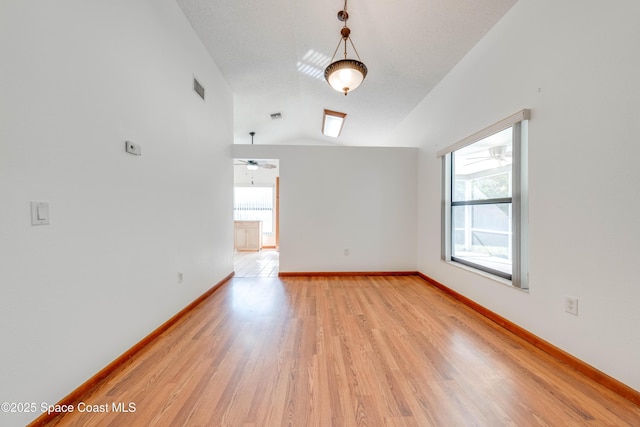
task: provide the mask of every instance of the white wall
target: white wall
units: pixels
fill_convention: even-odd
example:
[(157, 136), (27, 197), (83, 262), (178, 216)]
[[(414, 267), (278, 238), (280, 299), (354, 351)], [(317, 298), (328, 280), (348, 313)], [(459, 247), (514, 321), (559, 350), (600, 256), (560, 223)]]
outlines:
[[(2, 293), (0, 300), (0, 402), (57, 402), (233, 270), (232, 201), (233, 172), (230, 151), (232, 140), (232, 92), (173, 0), (150, 0), (94, 2), (64, 0), (60, 1), (5, 1), (0, 4), (0, 282)], [(50, 201), (51, 226), (30, 226), (29, 201)], [(0, 414), (0, 425), (23, 425), (40, 414)], [(142, 145), (141, 158), (124, 153), (124, 141), (130, 139)], [(190, 88), (195, 74), (207, 90), (205, 103)], [(177, 284), (177, 271), (184, 272), (184, 284)]]
[[(390, 148), (299, 146), (233, 145), (234, 158), (276, 158), (280, 161), (280, 272), (393, 271), (416, 271), (416, 234), (417, 148)], [(344, 255), (344, 249), (349, 249), (349, 255)]]
[[(640, 114), (640, 58), (637, 54), (637, 42), (640, 38), (640, 3), (631, 0), (611, 2), (585, 1), (520, 0), (410, 115), (394, 135), (395, 140), (420, 147), (419, 174), (419, 269), (427, 274), (628, 385), (640, 391), (640, 333), (640, 289), (636, 265), (640, 249), (640, 148), (637, 125)], [(440, 162), (435, 152), (523, 108), (532, 108), (532, 118), (529, 124), (530, 210), (530, 292), (521, 292), (440, 261)], [(579, 297), (579, 317), (564, 313), (565, 295)]]

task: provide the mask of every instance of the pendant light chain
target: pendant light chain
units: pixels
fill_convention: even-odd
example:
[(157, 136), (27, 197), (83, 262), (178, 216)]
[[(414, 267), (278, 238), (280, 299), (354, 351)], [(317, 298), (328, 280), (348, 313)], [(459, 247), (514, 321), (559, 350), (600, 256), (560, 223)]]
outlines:
[[(330, 61), (332, 63), (334, 60), (338, 50), (340, 48), (340, 44), (344, 42), (344, 59), (347, 59), (347, 43), (346, 43), (348, 36), (347, 38), (343, 37), (339, 40), (339, 41), (333, 54)], [(347, 0), (345, 0), (343, 8), (341, 12), (344, 12), (344, 21), (343, 29), (346, 28), (349, 30), (347, 26), (348, 17), (347, 8)], [(354, 43), (350, 40), (352, 47)], [(340, 20), (340, 15), (339, 18)], [(357, 56), (357, 51), (356, 54)]]
[[(361, 61), (361, 58), (360, 58), (357, 50), (350, 37), (349, 38), (349, 42), (350, 42), (353, 49), (356, 54), (357, 58)], [(345, 60), (346, 58), (346, 46), (345, 48)], [(346, 45), (346, 42), (345, 43)]]
[[(344, 46), (344, 59), (347, 59), (347, 38), (343, 38)], [(347, 28), (346, 26), (345, 24), (345, 28)]]
[[(347, 26), (348, 18), (349, 16), (347, 10), (347, 4), (348, 0), (345, 0), (344, 3), (343, 9), (344, 15), (344, 21), (343, 30), (345, 27), (348, 31), (349, 30)], [(347, 39), (351, 40), (350, 39), (349, 37), (345, 38), (343, 36), (344, 46), (344, 59), (347, 59)]]
[(335, 56), (339, 48), (341, 43), (342, 43), (342, 39), (340, 40), (339, 40), (338, 44), (330, 61), (330, 63), (333, 63)]
[[(332, 88), (347, 95), (352, 90), (358, 87), (367, 75), (367, 67), (361, 60), (358, 52), (350, 36), (351, 31), (348, 25), (349, 15), (347, 11), (348, 5), (348, 0), (344, 0), (344, 4), (343, 9), (338, 12), (338, 20), (344, 23), (340, 32), (341, 37), (331, 58), (331, 63), (326, 67), (324, 75), (326, 80)], [(333, 62), (342, 43), (344, 43), (343, 50), (344, 58)], [(348, 59), (348, 43), (352, 47), (357, 59)]]

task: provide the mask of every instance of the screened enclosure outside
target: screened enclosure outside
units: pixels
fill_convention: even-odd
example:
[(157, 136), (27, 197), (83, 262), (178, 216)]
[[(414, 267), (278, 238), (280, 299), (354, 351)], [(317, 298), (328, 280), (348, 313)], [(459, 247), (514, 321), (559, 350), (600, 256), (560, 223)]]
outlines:
[(512, 272), (512, 136), (511, 127), (452, 153), (452, 172), (453, 184), (451, 190), (451, 256), (453, 260), (477, 266), (510, 279)]

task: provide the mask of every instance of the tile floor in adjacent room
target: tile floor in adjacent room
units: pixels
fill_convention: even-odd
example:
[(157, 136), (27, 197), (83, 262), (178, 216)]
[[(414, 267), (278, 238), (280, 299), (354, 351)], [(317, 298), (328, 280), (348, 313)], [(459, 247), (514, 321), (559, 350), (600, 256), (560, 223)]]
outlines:
[(235, 277), (240, 278), (244, 277), (257, 278), (277, 277), (279, 270), (279, 252), (274, 249), (263, 249), (259, 251), (236, 251), (234, 257), (234, 265)]

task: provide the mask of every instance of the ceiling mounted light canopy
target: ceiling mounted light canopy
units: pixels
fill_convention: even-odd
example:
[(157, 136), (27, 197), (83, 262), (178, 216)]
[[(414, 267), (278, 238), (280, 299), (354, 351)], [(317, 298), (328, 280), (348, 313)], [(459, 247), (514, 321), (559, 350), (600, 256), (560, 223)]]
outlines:
[[(349, 17), (347, 10), (347, 0), (345, 0), (344, 7), (337, 15), (339, 20), (345, 24), (340, 32), (341, 38), (331, 60), (331, 64), (325, 69), (324, 76), (329, 85), (337, 91), (342, 92), (346, 95), (349, 92), (357, 88), (362, 82), (366, 76), (368, 71), (366, 65), (361, 61), (358, 53), (350, 37), (350, 30), (347, 26), (347, 21)], [(347, 59), (347, 41), (350, 43), (358, 59)], [(334, 61), (337, 52), (342, 43), (344, 46), (344, 59)]]

